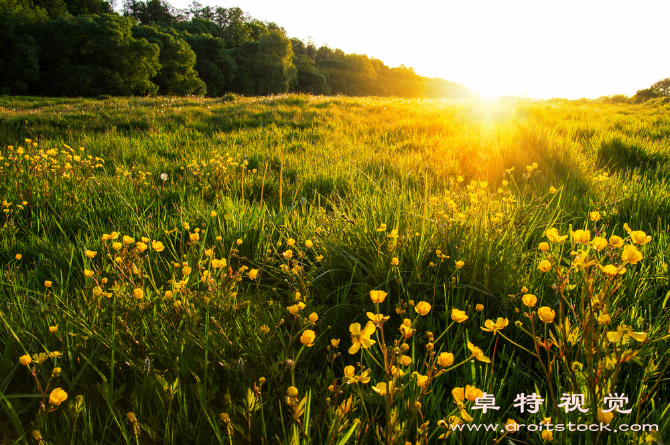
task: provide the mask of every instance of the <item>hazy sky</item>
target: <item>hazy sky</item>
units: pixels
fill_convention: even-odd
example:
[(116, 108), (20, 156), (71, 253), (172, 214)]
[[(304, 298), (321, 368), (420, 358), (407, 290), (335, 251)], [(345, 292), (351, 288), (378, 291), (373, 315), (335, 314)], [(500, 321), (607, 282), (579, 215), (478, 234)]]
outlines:
[[(275, 22), (286, 29), (290, 37), (313, 38), (317, 46), (327, 44), (332, 48), (340, 48), (347, 53), (360, 53), (380, 59), (392, 67), (402, 64), (413, 67), (419, 75), (443, 78), (460, 83), (484, 96), (513, 94), (540, 98), (563, 97), (569, 98), (594, 97), (613, 94), (632, 94), (670, 75), (669, 36), (670, 0), (654, 1), (525, 0), (399, 1), (340, 0), (324, 2), (300, 0), (242, 0), (234, 3), (212, 0), (200, 0), (203, 5), (230, 7), (237, 6), (258, 20)], [(192, 0), (171, 0), (174, 7), (185, 8)]]

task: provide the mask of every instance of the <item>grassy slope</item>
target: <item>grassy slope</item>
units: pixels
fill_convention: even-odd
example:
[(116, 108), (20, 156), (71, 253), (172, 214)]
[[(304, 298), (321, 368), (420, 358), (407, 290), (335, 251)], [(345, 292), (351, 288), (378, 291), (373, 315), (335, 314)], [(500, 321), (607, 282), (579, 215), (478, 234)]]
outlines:
[[(11, 329), (1, 333), (5, 347), (0, 366), (3, 393), (34, 393), (34, 382), (15, 362), (22, 352), (63, 351), (62, 386), (88, 401), (79, 424), (53, 415), (40, 429), (44, 434), (112, 442), (133, 436), (130, 424), (121, 417), (131, 409), (141, 418), (145, 433), (169, 444), (199, 432), (202, 444), (223, 433), (215, 418), (223, 409), (232, 412), (224, 393), (236, 402), (260, 375), (269, 378), (267, 419), (255, 420), (281, 437), (277, 407), (291, 376), (279, 363), (295, 355), (295, 325), (287, 327), (286, 335), (259, 333), (257, 327), (291, 323), (285, 309), (297, 290), (319, 317), (317, 346), (302, 353), (297, 386), (323, 394), (344, 365), (355, 363), (345, 350), (332, 366), (324, 361), (326, 340), (339, 337), (349, 347), (347, 328), (354, 321), (364, 323), (370, 288), (385, 288), (390, 295), (380, 310), (393, 314), (397, 301), (430, 300), (435, 316), (420, 323), (422, 328), (441, 333), (450, 307), (469, 308), (470, 321), (444, 337), (444, 347), (463, 356), (465, 337), (491, 353), (495, 339), (478, 328), (485, 318), (523, 319), (513, 295), (527, 285), (544, 306), (555, 304), (550, 280), (533, 268), (543, 231), (554, 224), (563, 233), (586, 225), (591, 210), (605, 215), (595, 229), (624, 236), (623, 223), (654, 236), (645, 249), (645, 260), (623, 278), (618, 303), (628, 324), (656, 333), (667, 326), (668, 248), (670, 125), (667, 105), (637, 106), (463, 102), (285, 96), (224, 101), (196, 98), (113, 99), (109, 100), (1, 98), (0, 143), (5, 158), (28, 137), (45, 150), (66, 145), (105, 160), (92, 174), (76, 166), (70, 179), (54, 174), (30, 174), (13, 165), (0, 172), (0, 198), (27, 207), (10, 212), (0, 233), (3, 315)], [(499, 406), (510, 406), (516, 392), (529, 389), (528, 378), (542, 385), (540, 368), (508, 346), (496, 346), (498, 368), (467, 364), (425, 401), (425, 416), (435, 422), (448, 411), (440, 404), (441, 394), (469, 382), (496, 394)], [(175, 273), (174, 259), (197, 264), (210, 246), (237, 271), (242, 265), (262, 270), (257, 285), (245, 278), (234, 291), (217, 295), (217, 305), (201, 304), (208, 290), (202, 285), (177, 308), (160, 298)], [(110, 231), (164, 241), (167, 248), (162, 256), (152, 251), (145, 258), (123, 258), (141, 267), (139, 278), (115, 272), (99, 238)], [(151, 301), (139, 307), (132, 298), (118, 298), (118, 305), (92, 298), (92, 282), (81, 273), (93, 263), (83, 255), (86, 248), (100, 252), (94, 268), (125, 296), (140, 282)], [(305, 254), (294, 274), (282, 272), (280, 256), (291, 237)], [(35, 416), (34, 399), (13, 398), (11, 403), (24, 429)], [(471, 180), (488, 182), (476, 202), (469, 200), (465, 186)], [(186, 231), (165, 232), (185, 225), (202, 228), (198, 244), (190, 243)], [(375, 230), (382, 223), (399, 230), (400, 238), (388, 239)], [(465, 213), (465, 222), (451, 221), (449, 198)], [(640, 381), (633, 368), (624, 390), (634, 392)], [(173, 399), (160, 379), (181, 385)], [(528, 340), (511, 331), (510, 338), (528, 346)], [(59, 325), (59, 335), (48, 334), (48, 325)], [(486, 306), (482, 315), (472, 310), (478, 302)], [(535, 162), (539, 166), (528, 176), (525, 167)], [(113, 388), (109, 381), (112, 361), (115, 365)], [(239, 166), (245, 156), (249, 163), (243, 174)], [(454, 268), (455, 259), (465, 261), (464, 269)], [(53, 288), (45, 291), (44, 280), (53, 280)], [(306, 240), (314, 238), (314, 248), (303, 247)], [(392, 267), (391, 258), (399, 257), (400, 267)], [(503, 178), (511, 182), (498, 194)], [(548, 192), (551, 185), (561, 189), (556, 195)], [(436, 259), (437, 248), (448, 258)], [(403, 317), (393, 315), (396, 327)]]

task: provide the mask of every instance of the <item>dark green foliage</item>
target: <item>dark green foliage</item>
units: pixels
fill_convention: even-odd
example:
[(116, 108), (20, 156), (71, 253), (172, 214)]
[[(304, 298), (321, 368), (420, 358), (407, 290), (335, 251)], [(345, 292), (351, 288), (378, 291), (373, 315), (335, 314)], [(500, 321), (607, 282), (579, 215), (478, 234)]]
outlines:
[[(333, 49), (325, 45), (317, 49), (312, 40), (289, 39), (285, 29), (273, 22), (264, 22), (252, 18), (240, 8), (203, 6), (195, 0), (186, 10), (177, 9), (165, 0), (123, 0), (123, 18), (109, 13), (114, 0), (0, 0), (0, 25), (4, 31), (0, 38), (0, 92), (12, 94), (28, 93), (61, 96), (81, 96), (155, 94), (179, 95), (206, 94), (213, 98), (230, 92), (248, 95), (264, 95), (284, 93), (290, 91), (317, 94), (369, 95), (411, 97), (469, 97), (468, 91), (461, 85), (439, 79), (421, 78), (409, 67), (388, 68), (382, 61), (357, 54), (346, 54), (340, 49)], [(43, 21), (43, 26), (26, 26)]]
[(232, 85), (237, 67), (222, 39), (216, 38), (209, 34), (190, 35), (185, 33), (181, 36), (190, 46), (196, 55), (196, 60), (195, 69), (198, 73), (198, 77), (206, 84), (207, 95), (211, 97), (217, 97), (222, 95), (228, 91), (232, 91)]
[(150, 78), (156, 75), (160, 69), (159, 58), (159, 45), (136, 39), (131, 36), (132, 19), (108, 14), (103, 14), (53, 20), (33, 31), (41, 49), (40, 61), (41, 71), (39, 83), (32, 86), (34, 92), (56, 96), (96, 96), (102, 94), (121, 95), (144, 94), (155, 94), (158, 90), (158, 86), (151, 82)]
[(48, 12), (44, 9), (37, 6), (30, 0), (0, 0), (0, 56), (0, 94), (25, 94), (28, 90), (29, 83), (37, 80), (39, 76), (39, 66), (38, 62), (39, 48), (34, 38), (27, 33), (26, 26), (38, 23), (48, 22)]
[(341, 94), (353, 96), (371, 95), (375, 95), (379, 90), (377, 79), (377, 74), (370, 59), (365, 55), (352, 54), (332, 59), (323, 59), (318, 62), (319, 68), (328, 75), (331, 80), (331, 90), (333, 94)]
[(290, 40), (283, 35), (279, 30), (274, 30), (262, 36), (258, 42), (247, 42), (233, 51), (233, 56), (238, 66), (238, 73), (235, 84), (235, 91), (247, 95), (264, 95), (288, 92), (289, 86), (296, 75), (296, 69), (292, 62), (293, 55)]
[(646, 89), (638, 90), (632, 99), (635, 103), (640, 103), (660, 96), (661, 95), (654, 90), (655, 89), (650, 88)]
[(660, 96), (670, 97), (670, 78), (667, 78), (660, 80), (652, 85), (650, 89), (652, 90)]
[(326, 95), (330, 94), (330, 88), (328, 84), (326, 76), (318, 70), (310, 59), (304, 56), (303, 60), (296, 66), (297, 74), (293, 89), (295, 91), (308, 93), (316, 95)]
[(132, 36), (137, 39), (145, 39), (150, 43), (158, 45), (160, 50), (159, 54), (160, 70), (151, 80), (159, 87), (158, 93), (165, 95), (188, 95), (195, 94), (200, 95), (205, 94), (206, 90), (205, 82), (198, 78), (198, 74), (194, 68), (196, 61), (196, 55), (187, 42), (182, 39), (173, 28), (158, 28), (154, 26), (137, 26), (132, 29)]

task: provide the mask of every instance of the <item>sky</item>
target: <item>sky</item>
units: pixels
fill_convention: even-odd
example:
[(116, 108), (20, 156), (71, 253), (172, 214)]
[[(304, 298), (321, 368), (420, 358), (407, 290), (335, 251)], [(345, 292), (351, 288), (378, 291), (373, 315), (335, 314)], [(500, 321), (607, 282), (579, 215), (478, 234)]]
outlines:
[[(442, 78), (462, 84), (482, 97), (512, 95), (546, 99), (556, 97), (572, 99), (620, 94), (632, 95), (661, 79), (670, 77), (669, 36), (667, 18), (670, 14), (670, 1), (629, 0), (625, 1), (561, 0), (469, 0), (451, 1), (342, 0), (325, 2), (301, 0), (241, 0), (233, 4), (226, 0), (199, 0), (204, 5), (239, 8), (261, 21), (272, 21), (285, 28), (289, 36), (307, 40), (310, 36), (318, 47), (324, 44), (351, 53), (365, 54), (379, 59), (392, 68), (401, 64), (414, 68), (419, 75)], [(191, 0), (167, 0), (175, 7), (186, 8)]]

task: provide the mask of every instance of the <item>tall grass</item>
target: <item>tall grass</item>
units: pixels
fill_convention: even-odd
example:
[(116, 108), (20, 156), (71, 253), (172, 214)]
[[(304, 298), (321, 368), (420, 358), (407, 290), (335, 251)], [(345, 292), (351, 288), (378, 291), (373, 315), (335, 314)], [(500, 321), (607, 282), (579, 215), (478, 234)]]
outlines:
[[(451, 390), (470, 385), (495, 396), (501, 410), (495, 416), (466, 408), (476, 422), (503, 423), (509, 418), (525, 424), (560, 415), (549, 393), (584, 391), (594, 410), (564, 416), (575, 422), (595, 422), (603, 378), (629, 397), (630, 415), (616, 414), (615, 423), (656, 423), (659, 434), (553, 434), (561, 443), (627, 443), (667, 436), (668, 284), (668, 105), (594, 105), (280, 96), (268, 98), (139, 98), (95, 100), (5, 97), (0, 100), (0, 197), (4, 202), (0, 233), (2, 342), (0, 377), (3, 434), (8, 441), (57, 443), (434, 443), (441, 436), (452, 443), (489, 443), (502, 432), (450, 433), (439, 420), (451, 424), (464, 417)], [(600, 264), (621, 264), (621, 249), (585, 247), (572, 235), (543, 254), (537, 247), (552, 226), (561, 234), (588, 228), (592, 237), (617, 235), (633, 243), (623, 224), (653, 237), (639, 248), (645, 258), (610, 280), (595, 266), (580, 269), (570, 252), (584, 250)], [(633, 355), (611, 369), (589, 361), (594, 347), (604, 363), (613, 353), (606, 334), (625, 324), (648, 339), (619, 345)], [(375, 333), (376, 345), (358, 355), (349, 354), (351, 323), (367, 324), (370, 312), (391, 316)], [(520, 392), (541, 394), (546, 401), (539, 414), (519, 414), (512, 404)], [(546, 344), (551, 337), (584, 367), (560, 367), (565, 355), (536, 352), (535, 335)], [(401, 376), (394, 349), (404, 344), (412, 361)], [(537, 307), (553, 308), (558, 314), (554, 324), (538, 324)], [(479, 329), (500, 316), (510, 324), (494, 335)], [(533, 444), (543, 440), (539, 433), (521, 432), (504, 436)], [(468, 342), (480, 347), (492, 363), (470, 360)], [(59, 351), (62, 357), (32, 357), (28, 367), (19, 363), (19, 356)], [(49, 394), (58, 386), (69, 394), (64, 403), (49, 403)], [(576, 302), (589, 293), (593, 311), (576, 313)], [(577, 341), (565, 328), (565, 320), (585, 329)], [(406, 317), (417, 332), (408, 337), (397, 330)], [(456, 365), (437, 365), (441, 352), (453, 353)], [(383, 290), (388, 296), (376, 306), (370, 299), (370, 290)], [(555, 271), (543, 273), (537, 267), (544, 258), (553, 261)], [(521, 296), (533, 293), (537, 306), (525, 307)], [(300, 341), (307, 331), (315, 332), (314, 347)], [(469, 319), (455, 322), (453, 307), (465, 311)], [(379, 382), (400, 389), (380, 395)], [(430, 313), (419, 315), (418, 302), (430, 303)], [(591, 321), (610, 313), (611, 326)]]

